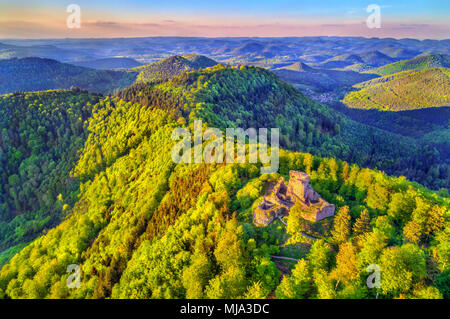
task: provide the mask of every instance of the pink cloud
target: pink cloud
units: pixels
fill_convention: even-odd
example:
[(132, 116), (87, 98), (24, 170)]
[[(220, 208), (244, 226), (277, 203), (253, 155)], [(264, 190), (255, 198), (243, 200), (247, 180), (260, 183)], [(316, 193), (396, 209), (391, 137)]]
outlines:
[(398, 23), (389, 22), (383, 23), (381, 29), (369, 29), (364, 22), (326, 23), (319, 24), (305, 23), (283, 23), (231, 24), (219, 23), (215, 24), (205, 23), (191, 23), (168, 20), (140, 23), (112, 21), (92, 21), (82, 22), (81, 29), (68, 29), (63, 21), (56, 23), (42, 23), (22, 21), (16, 21), (0, 22), (0, 38), (28, 38), (69, 37), (128, 37), (151, 36), (207, 36), (211, 37), (234, 36), (316, 36), (320, 35), (335, 36), (393, 37), (398, 38), (408, 37), (419, 38), (449, 38), (450, 32), (450, 26), (444, 25)]

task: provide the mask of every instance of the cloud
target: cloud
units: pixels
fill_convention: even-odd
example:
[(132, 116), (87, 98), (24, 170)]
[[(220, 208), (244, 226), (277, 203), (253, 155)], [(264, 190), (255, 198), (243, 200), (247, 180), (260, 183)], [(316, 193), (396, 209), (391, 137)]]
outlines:
[(42, 24), (44, 23), (25, 21), (16, 20), (14, 21), (0, 21), (0, 37), (10, 38), (17, 37), (22, 37), (26, 36), (31, 37), (42, 37), (43, 35), (55, 33), (56, 30), (61, 29), (61, 27), (65, 27), (65, 25), (62, 26), (58, 24), (53, 23)]
[(339, 28), (351, 26), (347, 24), (321, 24), (322, 27), (335, 27)]
[(88, 22), (88, 24), (100, 26), (113, 26), (118, 25), (118, 23), (113, 21), (97, 21), (93, 22)]
[(400, 24), (400, 27), (428, 27), (431, 25), (427, 24)]
[(428, 28), (432, 26), (428, 24), (399, 24), (401, 25), (392, 27), (392, 29), (397, 30), (414, 30)]
[(168, 36), (207, 36), (212, 37), (259, 36), (351, 36), (409, 38), (447, 38), (450, 33), (450, 26), (421, 23), (401, 23), (385, 22), (380, 29), (368, 29), (365, 22), (353, 19), (336, 23), (285, 23), (281, 22), (265, 23), (220, 23), (214, 24), (210, 22), (200, 21), (193, 23), (168, 20), (140, 22), (105, 20), (82, 21), (80, 29), (68, 29), (65, 21), (43, 22), (13, 21), (0, 21), (0, 38), (56, 38), (73, 37), (77, 38), (88, 37), (104, 38), (123, 37)]
[(155, 27), (159, 27), (163, 25), (156, 23), (126, 23), (122, 22), (106, 21), (95, 21), (93, 22), (88, 22), (84, 25), (86, 25), (90, 27), (107, 27), (128, 29), (133, 28), (140, 28)]

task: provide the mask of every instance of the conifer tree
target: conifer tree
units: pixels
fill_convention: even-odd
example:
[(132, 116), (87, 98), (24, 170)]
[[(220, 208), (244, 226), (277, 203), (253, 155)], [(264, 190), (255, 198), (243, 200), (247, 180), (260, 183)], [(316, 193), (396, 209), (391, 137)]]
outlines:
[(343, 206), (338, 212), (335, 217), (334, 222), (334, 227), (332, 231), (332, 235), (334, 243), (338, 245), (342, 244), (343, 243), (348, 239), (350, 232), (350, 220), (349, 207), (347, 206)]
[(325, 270), (328, 268), (330, 252), (330, 249), (327, 243), (325, 243), (323, 239), (319, 239), (321, 240), (316, 240), (311, 246), (311, 248), (307, 256), (312, 270)]
[(370, 217), (369, 213), (367, 209), (364, 209), (361, 213), (360, 217), (358, 218), (357, 219), (353, 227), (353, 233), (355, 237), (357, 237), (366, 233), (370, 232)]
[(403, 234), (405, 237), (406, 241), (411, 243), (418, 244), (420, 240), (421, 234), (422, 236), (420, 225), (412, 219), (411, 221), (407, 223), (403, 229)]
[(348, 242), (349, 243), (344, 243), (339, 247), (339, 251), (336, 258), (336, 262), (337, 266), (332, 272), (331, 276), (336, 280), (335, 291), (336, 291), (340, 282), (347, 284), (359, 278), (358, 262), (356, 256), (356, 247), (352, 243)]
[(303, 299), (311, 288), (310, 275), (307, 261), (301, 259), (297, 263), (290, 276), (285, 276), (276, 290), (276, 294), (277, 298), (290, 299)]

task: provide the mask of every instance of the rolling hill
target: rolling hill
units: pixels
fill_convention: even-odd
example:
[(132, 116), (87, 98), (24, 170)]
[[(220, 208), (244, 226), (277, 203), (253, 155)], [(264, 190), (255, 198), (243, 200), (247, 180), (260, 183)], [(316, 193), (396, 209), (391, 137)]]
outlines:
[(279, 68), (279, 70), (287, 70), (301, 72), (312, 72), (314, 69), (307, 64), (302, 62), (297, 62), (292, 64)]
[(13, 58), (14, 59), (0, 60), (0, 92), (1, 94), (19, 91), (36, 91), (54, 89), (69, 89), (72, 85), (85, 90), (104, 94), (111, 93), (116, 89), (126, 87), (133, 83), (137, 75), (135, 72), (125, 72), (105, 70), (96, 70), (59, 62), (55, 60), (39, 58), (23, 58), (19, 59)]
[(266, 48), (265, 44), (257, 42), (250, 42), (242, 45), (238, 47), (231, 51), (231, 54), (235, 56), (250, 55), (261, 55), (265, 49)]
[(347, 71), (351, 71), (358, 72), (358, 73), (372, 70), (374, 67), (370, 65), (363, 63), (356, 63), (337, 70)]
[(317, 65), (323, 68), (330, 69), (340, 69), (348, 67), (354, 65), (358, 65), (363, 64), (367, 67), (375, 67), (391, 63), (396, 60), (378, 51), (370, 51), (366, 52), (357, 54), (345, 54), (334, 57), (326, 60)]
[(396, 60), (387, 55), (382, 53), (379, 51), (370, 51), (368, 52), (360, 53), (359, 55), (364, 63), (365, 63), (372, 66), (379, 66), (387, 64), (392, 62)]
[(375, 75), (361, 73), (353, 71), (327, 70), (325, 69), (313, 68), (304, 63), (298, 62), (297, 63), (272, 70), (282, 79), (292, 84), (300, 89), (305, 88), (309, 88), (315, 91), (328, 91), (339, 90), (345, 87), (349, 87), (357, 83), (369, 80), (375, 78)]
[(411, 59), (421, 54), (421, 52), (416, 50), (406, 49), (401, 47), (397, 47), (393, 45), (389, 45), (385, 47), (380, 49), (379, 51), (384, 54), (392, 58), (402, 60)]
[(408, 110), (432, 107), (446, 106), (450, 105), (450, 68), (436, 67), (438, 68), (429, 68), (419, 71), (404, 71), (385, 76), (355, 85), (360, 90), (351, 92), (346, 95), (343, 101), (346, 105), (353, 108), (374, 109), (396, 111)]
[(321, 67), (329, 69), (339, 68), (343, 68), (353, 64), (364, 63), (364, 62), (361, 57), (356, 54), (343, 54), (345, 55), (340, 55), (326, 60), (321, 63), (320, 64)]
[[(280, 127), (280, 143), (283, 148), (346, 160), (364, 166), (381, 168), (391, 174), (405, 175), (414, 180), (426, 181), (431, 188), (449, 187), (445, 169), (436, 176), (434, 172), (448, 165), (437, 150), (429, 149), (416, 138), (408, 138), (354, 122), (332, 109), (311, 100), (267, 70), (253, 67), (243, 67), (237, 68), (218, 65), (213, 67), (183, 74), (170, 79), (153, 83), (137, 83), (119, 93), (121, 101), (102, 99), (97, 103), (99, 97), (74, 90), (8, 94), (0, 100), (2, 143), (2, 170), (0, 174), (4, 186), (0, 199), (0, 204), (3, 210), (0, 230), (3, 240), (0, 244), (3, 248), (12, 248), (31, 238), (45, 227), (59, 221), (58, 211), (65, 205), (57, 198), (60, 193), (64, 203), (71, 204), (76, 197), (74, 191), (78, 181), (68, 176), (72, 166), (78, 158), (78, 150), (86, 139), (86, 126), (90, 119), (93, 105), (101, 110), (106, 105), (114, 110), (115, 104), (127, 108), (133, 102), (133, 108), (144, 108), (151, 118), (163, 112), (180, 123), (200, 119), (208, 125), (224, 129), (228, 127)], [(148, 129), (130, 124), (131, 131), (117, 127), (106, 133), (117, 138), (117, 146), (114, 139), (99, 142), (103, 147), (111, 148), (112, 155), (102, 154), (101, 149), (90, 147), (92, 141), (86, 142), (87, 151), (79, 160), (84, 169), (77, 173), (78, 179), (84, 180), (93, 177), (103, 166), (102, 162), (113, 163), (114, 157), (127, 151), (122, 148), (134, 144), (139, 136), (145, 136)], [(138, 121), (144, 115), (137, 111), (133, 116), (131, 108), (120, 121)], [(46, 193), (45, 197), (36, 199), (37, 194)], [(124, 145), (120, 144), (121, 137), (127, 140)], [(90, 139), (104, 138), (93, 134)], [(98, 116), (108, 117), (109, 111)], [(61, 123), (52, 129), (51, 123)], [(428, 172), (434, 174), (428, 179)]]
[(162, 80), (179, 75), (185, 72), (213, 66), (217, 64), (217, 62), (208, 58), (205, 56), (193, 54), (189, 54), (185, 55), (178, 55), (172, 56), (152, 64), (130, 69), (132, 71), (139, 72), (137, 79), (137, 82), (148, 82), (156, 80)]

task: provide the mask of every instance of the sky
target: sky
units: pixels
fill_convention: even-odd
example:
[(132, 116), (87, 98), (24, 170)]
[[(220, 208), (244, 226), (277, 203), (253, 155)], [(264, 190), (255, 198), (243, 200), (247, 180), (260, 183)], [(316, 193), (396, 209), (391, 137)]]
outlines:
[[(240, 36), (278, 37), (283, 36), (351, 36), (432, 39), (450, 39), (450, 0), (401, 0), (393, 1), (369, 0), (294, 0), (208, 0), (120, 0), (0, 0), (0, 38), (83, 38), (90, 37), (99, 38), (122, 37), (173, 36), (233, 37)], [(369, 4), (376, 4), (380, 7), (381, 28), (368, 28), (366, 21), (370, 14), (366, 10)], [(66, 11), (69, 4), (77, 4), (80, 9), (80, 28), (69, 28), (66, 22), (71, 13)]]

